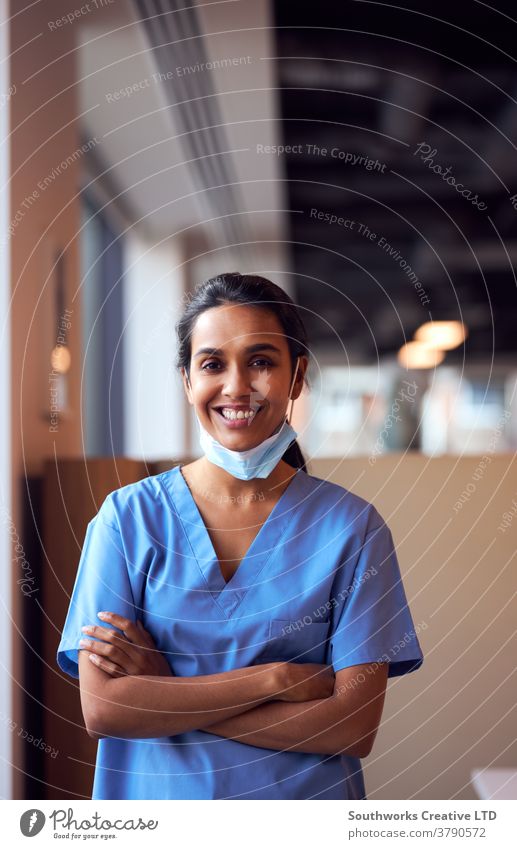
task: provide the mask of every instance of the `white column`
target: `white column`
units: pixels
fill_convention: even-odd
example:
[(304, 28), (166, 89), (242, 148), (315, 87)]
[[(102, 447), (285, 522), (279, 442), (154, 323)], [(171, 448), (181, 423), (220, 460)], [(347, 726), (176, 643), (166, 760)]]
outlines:
[(186, 451), (184, 418), (186, 414), (186, 402), (180, 379), (175, 369), (176, 347), (175, 324), (181, 314), (184, 303), (185, 276), (180, 245), (171, 238), (158, 244), (149, 243), (134, 230), (128, 232), (125, 243), (124, 305), (125, 322), (124, 337), (125, 453), (128, 457), (150, 461), (182, 456)]

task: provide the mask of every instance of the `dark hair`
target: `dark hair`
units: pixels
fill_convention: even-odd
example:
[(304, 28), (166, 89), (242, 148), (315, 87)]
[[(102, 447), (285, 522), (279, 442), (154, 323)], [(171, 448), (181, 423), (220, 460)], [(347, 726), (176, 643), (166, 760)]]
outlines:
[[(196, 319), (206, 310), (229, 303), (254, 306), (263, 309), (268, 309), (278, 318), (286, 336), (290, 354), (293, 378), (297, 355), (309, 355), (307, 332), (297, 308), (287, 293), (277, 285), (264, 277), (233, 272), (218, 275), (197, 286), (180, 320), (175, 326), (178, 339), (178, 352), (176, 364), (177, 369), (184, 368), (190, 380), (191, 340)], [(296, 439), (288, 448), (282, 457), (283, 461), (293, 467), (307, 472), (306, 462)]]

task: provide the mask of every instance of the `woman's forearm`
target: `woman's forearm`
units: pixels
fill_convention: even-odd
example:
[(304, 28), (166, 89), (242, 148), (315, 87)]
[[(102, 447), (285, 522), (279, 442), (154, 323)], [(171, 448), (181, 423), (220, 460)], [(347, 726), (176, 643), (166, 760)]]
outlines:
[(279, 686), (279, 675), (276, 664), (265, 664), (211, 675), (191, 677), (129, 675), (118, 678), (112, 678), (99, 670), (94, 671), (105, 679), (97, 679), (94, 691), (85, 684), (81, 692), (86, 723), (89, 733), (95, 737), (110, 736), (136, 738), (171, 736), (224, 720), (249, 710), (275, 697)]
[(332, 696), (328, 698), (295, 703), (276, 701), (260, 705), (254, 709), (204, 727), (204, 731), (239, 741), (246, 744), (268, 749), (327, 754), (343, 754), (354, 757), (365, 757), (368, 753), (365, 735), (361, 728), (360, 715), (356, 709), (352, 715), (347, 715), (342, 697)]

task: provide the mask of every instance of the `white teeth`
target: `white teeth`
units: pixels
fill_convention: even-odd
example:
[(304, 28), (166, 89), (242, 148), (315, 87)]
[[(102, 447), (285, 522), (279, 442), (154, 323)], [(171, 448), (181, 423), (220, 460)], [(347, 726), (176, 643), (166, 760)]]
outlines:
[(242, 411), (242, 410), (237, 411), (227, 408), (223, 408), (221, 411), (224, 417), (229, 420), (242, 419), (251, 419), (255, 415), (255, 411), (253, 410)]

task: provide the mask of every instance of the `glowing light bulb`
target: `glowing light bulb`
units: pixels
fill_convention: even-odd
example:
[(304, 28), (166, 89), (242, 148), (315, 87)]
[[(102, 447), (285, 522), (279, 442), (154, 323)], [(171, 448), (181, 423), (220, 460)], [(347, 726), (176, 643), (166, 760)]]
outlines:
[(418, 328), (414, 335), (414, 340), (423, 343), (440, 350), (450, 350), (456, 348), (464, 342), (468, 332), (466, 327), (462, 322), (456, 321), (432, 321), (425, 323)]
[(71, 363), (71, 355), (67, 346), (59, 345), (52, 350), (51, 357), (51, 364), (53, 369), (60, 374), (65, 374), (69, 370)]
[(445, 355), (442, 351), (417, 341), (411, 341), (404, 345), (399, 351), (397, 355), (398, 362), (406, 369), (423, 369), (437, 367), (443, 360)]

